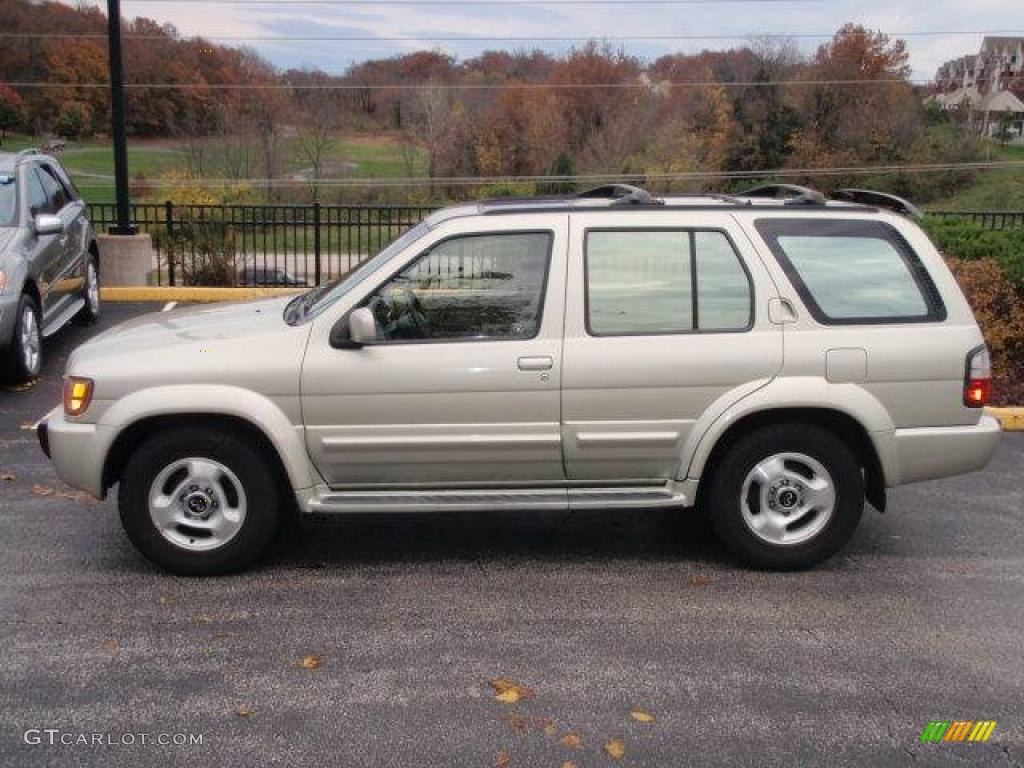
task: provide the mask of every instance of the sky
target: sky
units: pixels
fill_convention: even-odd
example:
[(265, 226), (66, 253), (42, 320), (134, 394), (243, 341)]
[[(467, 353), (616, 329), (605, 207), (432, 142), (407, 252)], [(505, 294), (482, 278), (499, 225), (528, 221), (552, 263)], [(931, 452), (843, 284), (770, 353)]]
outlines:
[[(221, 2), (198, 0), (122, 0), (122, 17), (144, 16), (175, 26), (184, 36), (271, 37), (346, 36), (372, 38), (358, 41), (216, 40), (225, 44), (251, 47), (278, 67), (315, 68), (338, 74), (354, 62), (425, 49), (442, 49), (463, 60), (489, 49), (541, 48), (556, 54), (567, 51), (575, 43), (516, 40), (488, 42), (437, 40), (470, 36), (575, 38), (605, 40), (647, 61), (668, 52), (694, 52), (734, 47), (761, 35), (810, 35), (793, 40), (802, 52), (811, 52), (848, 20), (887, 33), (944, 33), (906, 36), (914, 80), (930, 80), (941, 62), (978, 51), (983, 33), (1024, 36), (1024, 3), (1019, 0), (813, 0), (684, 0), (685, 4), (644, 5), (632, 0), (587, 5), (556, 0), (535, 3), (461, 0), (448, 4), (421, 0), (348, 3), (320, 0), (304, 4), (295, 0), (250, 4), (240, 0)], [(727, 36), (733, 39), (694, 40), (618, 40), (630, 36), (644, 37), (670, 35)], [(105, 0), (85, 0), (86, 4), (106, 6)]]

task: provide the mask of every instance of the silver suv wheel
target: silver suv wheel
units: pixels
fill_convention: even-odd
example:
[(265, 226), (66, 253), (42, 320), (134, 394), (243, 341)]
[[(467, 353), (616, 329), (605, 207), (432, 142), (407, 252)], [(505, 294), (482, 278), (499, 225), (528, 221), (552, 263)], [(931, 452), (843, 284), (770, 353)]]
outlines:
[(836, 504), (835, 484), (830, 474), (818, 460), (801, 453), (777, 453), (756, 464), (747, 475), (742, 487), (740, 498), (742, 518), (751, 531), (762, 540), (775, 545), (797, 545), (809, 540), (825, 527), (832, 515)]
[(247, 505), (246, 496), (241, 482), (229, 468), (217, 461), (207, 458), (190, 457), (177, 460), (164, 467), (157, 475), (149, 490), (149, 513), (154, 526), (164, 538), (176, 546), (189, 551), (207, 551), (222, 547), (237, 535), (245, 521)]
[(38, 320), (34, 307), (29, 304), (23, 305), (20, 327), (20, 344), (22, 355), (22, 361), (25, 371), (34, 377), (39, 373), (41, 361), (41, 335)]

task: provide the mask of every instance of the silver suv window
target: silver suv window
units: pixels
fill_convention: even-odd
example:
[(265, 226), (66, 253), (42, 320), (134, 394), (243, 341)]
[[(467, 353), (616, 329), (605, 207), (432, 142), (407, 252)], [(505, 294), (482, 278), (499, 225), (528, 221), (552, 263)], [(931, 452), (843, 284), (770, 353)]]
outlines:
[(551, 232), (518, 232), (457, 236), (440, 242), (386, 283), (365, 303), (374, 313), (383, 341), (432, 341), (526, 339), (536, 336), (539, 330), (552, 238)]
[(766, 219), (755, 223), (816, 320), (828, 324), (884, 322), (917, 322), (944, 319), (945, 311), (935, 286), (916, 254), (897, 231), (883, 222), (863, 220), (838, 220)]
[(0, 171), (0, 227), (9, 227), (17, 225), (17, 180), (14, 173)]
[(589, 230), (585, 245), (587, 329), (591, 335), (644, 335), (745, 330), (750, 327), (752, 316), (752, 289), (749, 277), (731, 242), (723, 232), (711, 230)]

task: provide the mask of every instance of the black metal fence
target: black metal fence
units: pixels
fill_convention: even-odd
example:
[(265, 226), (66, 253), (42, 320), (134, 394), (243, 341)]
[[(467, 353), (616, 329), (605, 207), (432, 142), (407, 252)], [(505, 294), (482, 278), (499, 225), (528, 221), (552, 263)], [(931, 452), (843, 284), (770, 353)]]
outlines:
[[(152, 283), (160, 285), (290, 286), (317, 285), (345, 274), (434, 211), (432, 206), (380, 205), (201, 205), (165, 203), (131, 205), (132, 221), (140, 231), (151, 234), (156, 254), (152, 272)], [(928, 211), (929, 216), (966, 218), (990, 230), (1024, 229), (1024, 211)], [(91, 221), (98, 231), (105, 231), (115, 220), (115, 204), (89, 204)]]
[(1024, 211), (975, 211), (925, 211), (930, 216), (960, 218), (967, 219), (982, 226), (986, 229), (997, 231), (1016, 229), (1024, 229)]
[[(431, 206), (307, 205), (177, 205), (170, 203), (131, 205), (132, 221), (140, 232), (151, 234), (156, 254), (151, 281), (159, 285), (186, 285), (265, 286), (316, 285), (342, 276), (434, 211)], [(89, 214), (95, 230), (104, 232), (115, 219), (114, 204), (89, 204)]]

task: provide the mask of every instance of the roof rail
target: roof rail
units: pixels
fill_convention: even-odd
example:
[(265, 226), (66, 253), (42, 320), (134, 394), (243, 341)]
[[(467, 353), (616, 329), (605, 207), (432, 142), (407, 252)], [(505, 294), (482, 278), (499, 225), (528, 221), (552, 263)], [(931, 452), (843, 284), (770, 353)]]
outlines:
[(833, 195), (834, 199), (876, 206), (917, 219), (923, 218), (923, 212), (912, 203), (903, 198), (887, 193), (871, 190), (852, 188), (838, 189)]
[(826, 198), (821, 192), (804, 186), (788, 184), (764, 184), (736, 194), (738, 198), (749, 197), (783, 199), (785, 205), (799, 205), (803, 204), (822, 205), (826, 204)]
[(612, 205), (663, 205), (665, 200), (654, 197), (647, 191), (639, 187), (626, 184), (614, 183), (600, 186), (578, 193), (577, 198), (612, 198)]
[(45, 154), (37, 148), (27, 148), (19, 151), (16, 154), (17, 157), (28, 156), (40, 155)]

